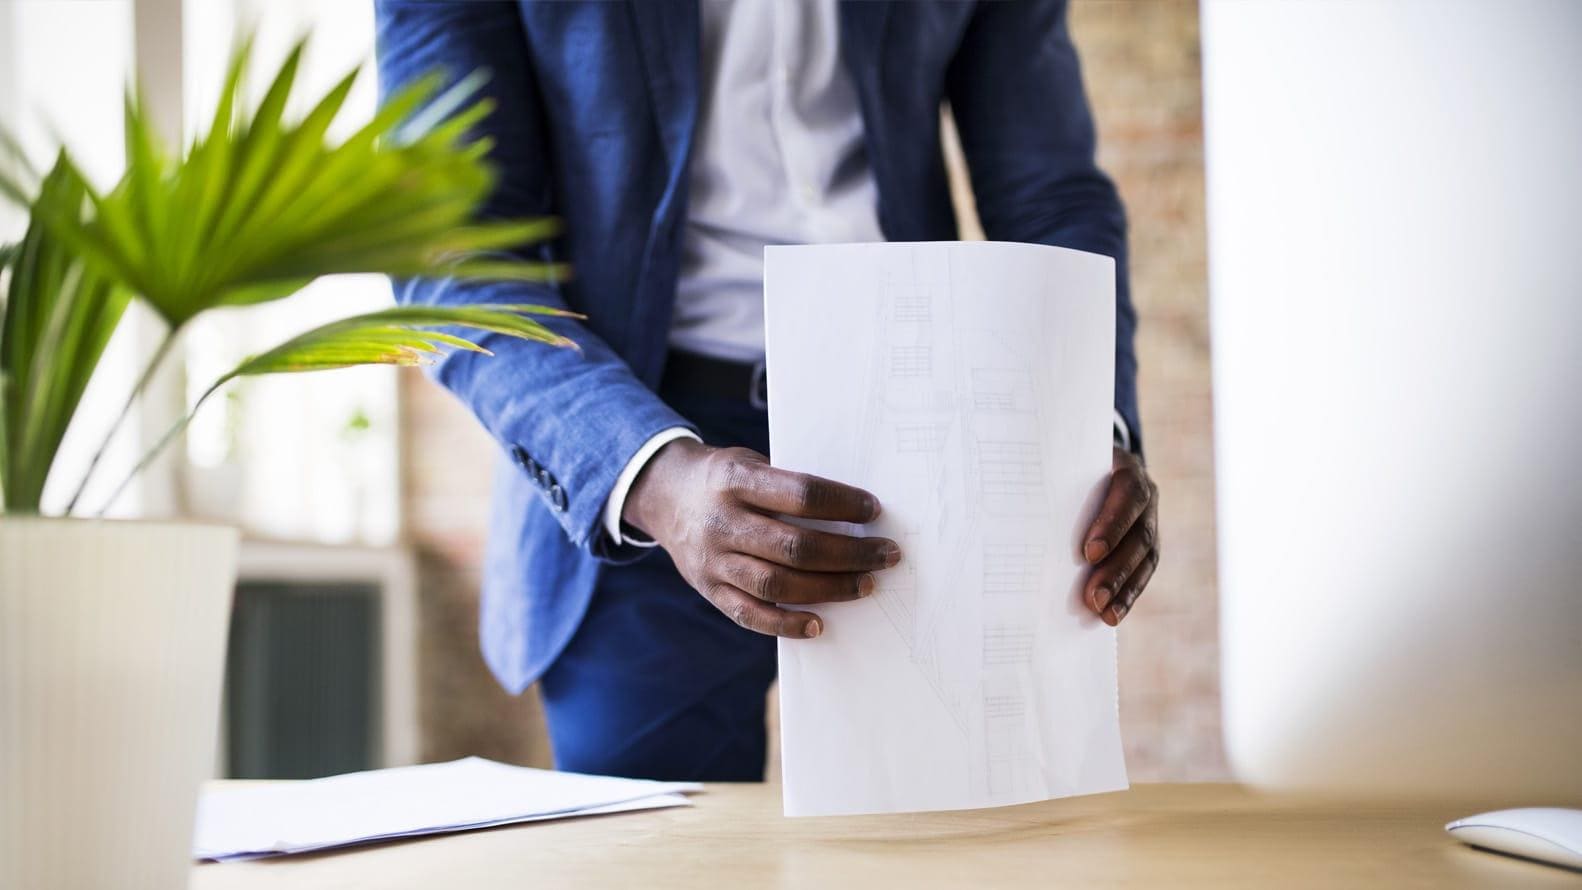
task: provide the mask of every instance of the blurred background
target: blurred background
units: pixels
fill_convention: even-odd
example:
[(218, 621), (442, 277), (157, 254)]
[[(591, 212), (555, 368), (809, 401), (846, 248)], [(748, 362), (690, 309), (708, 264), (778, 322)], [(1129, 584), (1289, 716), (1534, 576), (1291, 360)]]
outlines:
[[(231, 639), (221, 771), (239, 777), (310, 777), (378, 765), (479, 755), (529, 765), (549, 766), (551, 757), (534, 694), (508, 697), (495, 686), (477, 651), (477, 587), (495, 446), (456, 402), (418, 373), (375, 368), (243, 381), (203, 411), (178, 449), (115, 508), (120, 514), (184, 514), (240, 524), (247, 533)], [(1100, 160), (1119, 185), (1131, 218), (1133, 294), (1139, 310), (1142, 411), (1148, 462), (1161, 490), (1163, 560), (1141, 607), (1121, 631), (1121, 716), (1133, 781), (1220, 779), (1228, 774), (1221, 743), (1198, 8), (1191, 0), (1072, 0), (1071, 18), (1100, 132)], [(349, 0), (0, 0), (0, 117), (37, 160), (64, 141), (92, 174), (109, 180), (121, 165), (120, 106), (126, 75), (137, 69), (171, 136), (192, 131), (217, 92), (235, 32), (255, 24), (260, 60), (272, 63), (303, 32), (313, 36), (301, 75), (309, 93), (327, 88), (352, 65), (367, 65), (340, 121), (343, 132), (370, 116), (375, 104), (371, 2)], [(197, 397), (185, 380), (204, 381), (256, 348), (327, 319), (389, 302), (389, 286), (380, 278), (327, 279), (289, 300), (196, 325), (182, 343), (186, 373), (175, 363), (107, 459), (125, 466)], [(118, 335), (64, 450), (63, 465), (80, 468), (158, 334), (152, 320), (134, 316)], [(958, 155), (953, 155), (964, 237), (980, 237)], [(21, 220), (0, 211), (0, 232), (11, 233)]]

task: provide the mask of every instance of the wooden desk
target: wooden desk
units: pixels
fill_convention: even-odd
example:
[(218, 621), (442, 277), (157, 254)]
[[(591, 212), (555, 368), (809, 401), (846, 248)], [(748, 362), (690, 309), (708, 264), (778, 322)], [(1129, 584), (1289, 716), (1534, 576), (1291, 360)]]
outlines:
[(711, 784), (692, 807), (549, 822), (386, 844), (345, 852), (194, 868), (193, 890), (358, 888), (448, 890), (592, 887), (695, 888), (779, 887), (794, 888), (1046, 887), (1214, 887), (1335, 888), (1578, 887), (1582, 875), (1466, 848), (1443, 834), (1443, 823), (1499, 804), (1486, 802), (1397, 805), (1258, 796), (1233, 785), (1150, 785), (1122, 793), (992, 810), (899, 816), (784, 819), (777, 786)]

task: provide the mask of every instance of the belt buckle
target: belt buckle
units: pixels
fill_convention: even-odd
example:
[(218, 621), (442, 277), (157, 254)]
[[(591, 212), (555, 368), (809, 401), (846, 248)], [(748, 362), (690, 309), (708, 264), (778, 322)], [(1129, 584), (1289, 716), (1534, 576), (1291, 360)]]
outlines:
[(753, 365), (748, 396), (751, 406), (758, 410), (767, 410), (767, 386), (766, 361), (758, 361)]

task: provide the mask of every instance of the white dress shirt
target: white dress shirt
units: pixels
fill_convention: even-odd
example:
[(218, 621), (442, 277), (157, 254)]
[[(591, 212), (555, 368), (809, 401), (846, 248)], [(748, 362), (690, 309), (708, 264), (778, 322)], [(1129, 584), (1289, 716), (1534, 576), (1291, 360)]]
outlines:
[(764, 357), (763, 298), (763, 254), (765, 245), (885, 240), (877, 217), (877, 190), (863, 145), (863, 125), (857, 95), (840, 58), (836, 0), (703, 0), (700, 4), (701, 94), (676, 305), (669, 340), (674, 348), (749, 364)]
[[(763, 250), (766, 245), (885, 240), (877, 217), (877, 189), (863, 144), (863, 124), (857, 96), (839, 53), (837, 0), (700, 0), (700, 107), (689, 179), (689, 201), (676, 303), (669, 340), (673, 348), (749, 364), (764, 358), (763, 299)], [(641, 469), (659, 448), (677, 438), (696, 436), (682, 427), (653, 436), (632, 458), (617, 479), (603, 514), (603, 527), (613, 539), (645, 547), (653, 543), (623, 532), (620, 520), (626, 496)]]
[[(858, 96), (840, 57), (837, 0), (700, 0), (700, 110), (689, 177), (689, 200), (676, 302), (669, 339), (671, 347), (722, 359), (754, 364), (764, 358), (763, 295), (763, 248), (769, 244), (885, 241), (877, 216), (877, 189), (863, 143), (863, 124)], [(640, 448), (617, 478), (603, 513), (603, 527), (613, 540), (648, 547), (654, 543), (623, 532), (621, 518), (626, 496), (640, 471), (659, 448), (678, 438), (698, 438), (679, 426), (657, 434)], [(1117, 440), (1127, 434), (1117, 415)]]

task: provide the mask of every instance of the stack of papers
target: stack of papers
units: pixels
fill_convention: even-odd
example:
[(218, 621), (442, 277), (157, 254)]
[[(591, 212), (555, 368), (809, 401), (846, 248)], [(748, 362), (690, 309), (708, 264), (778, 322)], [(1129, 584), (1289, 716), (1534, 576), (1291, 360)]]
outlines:
[(676, 783), (603, 777), (511, 766), (475, 757), (451, 762), (362, 772), (308, 781), (276, 783), (208, 790), (200, 801), (194, 843), (194, 858), (223, 862), (314, 851), (387, 840), (558, 818), (690, 805), (684, 793), (702, 790), (697, 783)]
[(818, 639), (778, 641), (785, 811), (792, 816), (986, 807), (1123, 789), (1127, 784), (1118, 723), (1115, 634), (1082, 603), (1082, 537), (1107, 485), (1111, 465), (1115, 300), (1114, 263), (1109, 257), (1044, 245), (946, 242), (767, 247), (765, 256), (770, 448), (774, 466), (840, 480), (875, 493), (883, 512), (873, 524), (832, 530), (896, 539), (904, 556), (899, 566), (879, 573), (872, 597), (817, 606), (825, 627)]

